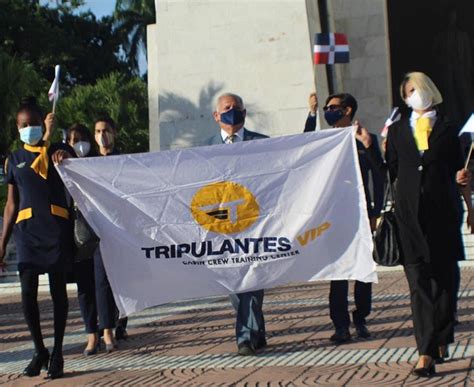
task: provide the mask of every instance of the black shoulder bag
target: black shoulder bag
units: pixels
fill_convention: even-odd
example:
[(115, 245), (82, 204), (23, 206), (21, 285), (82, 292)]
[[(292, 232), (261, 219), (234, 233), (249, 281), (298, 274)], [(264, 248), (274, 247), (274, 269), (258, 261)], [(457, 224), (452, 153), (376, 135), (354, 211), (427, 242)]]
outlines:
[(93, 230), (89, 225), (82, 214), (76, 206), (74, 206), (74, 240), (76, 248), (75, 253), (75, 261), (78, 262), (88, 259), (92, 258), (94, 252), (98, 245), (100, 240)]
[(399, 239), (398, 228), (394, 213), (395, 209), (395, 206), (393, 190), (393, 185), (390, 179), (389, 173), (387, 173), (388, 177), (387, 187), (385, 192), (381, 219), (374, 233), (374, 251), (373, 256), (376, 263), (382, 266), (396, 266), (401, 264), (401, 253)]

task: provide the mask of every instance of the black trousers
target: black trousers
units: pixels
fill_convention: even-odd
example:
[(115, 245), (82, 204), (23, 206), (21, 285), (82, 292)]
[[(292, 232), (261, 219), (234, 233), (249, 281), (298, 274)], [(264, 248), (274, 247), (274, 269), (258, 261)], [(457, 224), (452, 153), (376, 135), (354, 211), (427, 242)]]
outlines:
[(442, 345), (446, 345), (454, 341), (454, 325), (455, 305), (454, 298), (456, 283), (456, 261), (449, 261), (428, 263), (419, 261), (421, 262), (410, 264), (405, 264), (404, 269), (407, 279), (410, 291), (411, 305), (414, 329), (417, 346), (418, 351), (420, 355), (428, 355), (432, 357), (438, 357), (438, 346)]
[(461, 284), (461, 271), (459, 266), (459, 262), (456, 262), (455, 269), (455, 279), (453, 295), (454, 315), (456, 321), (458, 318), (457, 312), (458, 308), (458, 300)]
[[(329, 304), (330, 306), (330, 316), (336, 329), (342, 329), (349, 328), (350, 324), (350, 320), (348, 308), (348, 280), (338, 280), (336, 281), (331, 281), (330, 286)], [(355, 281), (354, 288), (354, 296), (356, 308), (352, 314), (354, 325), (366, 324), (366, 318), (370, 313), (371, 309), (372, 287), (372, 283), (366, 283), (358, 281)]]
[[(115, 328), (117, 324), (118, 312), (111, 287), (109, 283), (99, 248), (98, 247), (94, 253), (94, 269), (95, 285), (97, 309), (99, 318), (100, 329), (111, 329)], [(125, 329), (127, 324), (128, 318), (118, 319), (118, 326), (123, 329)]]
[[(37, 297), (38, 293), (38, 279), (39, 275), (36, 270), (31, 270), (25, 269), (20, 271), (21, 294), (22, 304), (25, 319), (34, 343), (36, 352), (41, 352), (45, 350), (40, 323), (40, 316)], [(49, 273), (49, 278), (50, 292), (53, 303), (54, 321), (54, 347), (53, 352), (57, 354), (62, 352), (63, 341), (68, 311), (68, 302), (65, 273), (61, 272)]]
[(94, 259), (88, 259), (74, 264), (74, 272), (77, 285), (78, 299), (82, 317), (84, 322), (86, 333), (98, 333), (98, 320), (95, 285), (94, 264)]

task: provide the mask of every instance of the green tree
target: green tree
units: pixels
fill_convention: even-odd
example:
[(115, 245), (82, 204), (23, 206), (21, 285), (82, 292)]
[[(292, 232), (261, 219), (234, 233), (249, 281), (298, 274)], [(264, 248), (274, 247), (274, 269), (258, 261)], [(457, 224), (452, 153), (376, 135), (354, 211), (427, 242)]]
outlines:
[(138, 77), (128, 78), (115, 72), (99, 80), (93, 85), (76, 86), (70, 94), (62, 99), (58, 105), (58, 121), (60, 126), (65, 127), (77, 122), (85, 124), (92, 130), (95, 118), (105, 113), (118, 123), (118, 140), (117, 144), (120, 150), (125, 153), (143, 152), (148, 151), (148, 118), (147, 91), (145, 82)]
[(18, 108), (21, 98), (28, 95), (40, 95), (44, 90), (44, 96), (41, 102), (46, 102), (47, 81), (41, 78), (34, 68), (32, 64), (25, 61), (17, 57), (12, 57), (0, 50), (0, 150), (0, 154), (4, 156), (9, 153), (9, 149), (18, 137), (15, 114)]
[(155, 23), (155, 5), (154, 0), (116, 0), (116, 4), (114, 16), (115, 22), (115, 29), (122, 34), (123, 44), (123, 48), (127, 56), (129, 65), (135, 74), (139, 74), (138, 61), (141, 51), (146, 55), (146, 33), (147, 25)]
[(0, 8), (0, 49), (12, 56), (20, 57), (32, 63), (39, 74), (50, 82), (54, 76), (54, 65), (61, 64), (63, 76), (63, 86), (93, 83), (98, 79), (113, 71), (129, 72), (130, 70), (121, 51), (123, 37), (121, 32), (113, 29), (113, 17), (107, 17), (97, 20), (94, 14), (88, 12), (77, 14), (73, 12), (82, 1), (66, 1), (58, 0), (57, 8), (51, 8), (32, 0), (2, 0)]

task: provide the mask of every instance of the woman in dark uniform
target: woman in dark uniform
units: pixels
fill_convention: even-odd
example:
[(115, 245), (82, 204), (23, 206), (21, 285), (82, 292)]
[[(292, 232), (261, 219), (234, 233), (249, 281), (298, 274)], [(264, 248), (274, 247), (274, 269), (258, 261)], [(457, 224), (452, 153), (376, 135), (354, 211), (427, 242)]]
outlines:
[[(103, 335), (106, 350), (108, 354), (116, 349), (116, 340), (126, 339), (128, 335), (126, 330), (127, 318), (117, 319), (118, 315), (118, 311), (104, 265), (99, 247), (97, 247), (93, 254), (93, 266), (89, 268), (89, 281), (92, 277), (94, 281), (96, 300), (96, 312), (98, 316), (100, 327), (100, 331)], [(98, 148), (100, 156), (106, 156), (117, 155), (120, 153), (116, 150), (115, 143), (116, 129), (114, 121), (109, 117), (105, 115), (96, 120), (94, 129), (95, 135), (95, 142)], [(89, 355), (96, 352), (93, 348), (94, 340), (90, 340), (84, 354)], [(84, 305), (81, 304), (81, 311), (83, 307), (93, 310), (93, 303), (84, 301)], [(61, 162), (64, 157), (61, 151), (59, 153), (58, 162)], [(94, 322), (93, 313), (86, 312), (86, 313)], [(68, 139), (70, 145), (74, 145), (71, 139)], [(79, 276), (88, 276), (86, 272)], [(115, 329), (115, 339), (114, 336), (114, 327)], [(90, 288), (91, 284), (87, 286)]]
[(404, 270), (409, 285), (414, 328), (419, 357), (413, 373), (419, 376), (432, 376), (435, 372), (435, 361), (447, 357), (447, 346), (454, 341), (454, 297), (457, 260), (464, 255), (459, 221), (460, 199), (459, 187), (465, 186), (471, 177), (463, 167), (463, 161), (459, 139), (450, 122), (440, 112), (437, 107), (442, 101), (441, 95), (429, 77), (422, 73), (414, 72), (406, 75), (401, 85), (401, 96), (412, 110), (410, 115), (393, 124), (388, 131), (386, 158), (386, 167), (373, 151), (371, 139), (366, 129), (360, 129), (356, 137), (367, 148), (367, 155), (381, 168), (388, 167), (392, 181), (397, 179), (395, 201), (396, 215)]
[[(98, 317), (95, 290), (94, 268), (93, 253), (90, 247), (98, 245), (98, 240), (91, 231), (90, 237), (95, 237), (90, 246), (85, 246), (77, 247), (75, 252), (74, 275), (77, 284), (78, 300), (87, 335), (87, 345), (83, 352), (85, 356), (95, 355), (100, 348), (100, 343), (98, 333)], [(88, 128), (81, 124), (74, 124), (68, 130), (66, 136), (66, 141), (74, 150), (77, 157), (87, 157), (98, 156), (94, 146), (94, 140), (92, 135)], [(80, 219), (85, 222), (82, 216)]]
[[(3, 231), (0, 244), (0, 262), (4, 258), (6, 246), (13, 230), (14, 232), (22, 294), (22, 305), (26, 322), (33, 340), (35, 351), (32, 360), (22, 373), (29, 377), (39, 375), (42, 368), (48, 370), (48, 378), (54, 379), (63, 376), (63, 362), (62, 347), (68, 310), (68, 301), (66, 289), (65, 269), (72, 253), (72, 229), (70, 220), (69, 201), (63, 184), (52, 163), (51, 156), (56, 150), (67, 147), (63, 144), (50, 144), (43, 140), (42, 113), (33, 98), (21, 105), (17, 115), (17, 125), (23, 146), (8, 157), (5, 169), (8, 194), (4, 214)], [(54, 308), (54, 346), (51, 356), (44, 345), (40, 324), (40, 317), (37, 299), (38, 287), (38, 275), (47, 272), (49, 276), (50, 291)]]

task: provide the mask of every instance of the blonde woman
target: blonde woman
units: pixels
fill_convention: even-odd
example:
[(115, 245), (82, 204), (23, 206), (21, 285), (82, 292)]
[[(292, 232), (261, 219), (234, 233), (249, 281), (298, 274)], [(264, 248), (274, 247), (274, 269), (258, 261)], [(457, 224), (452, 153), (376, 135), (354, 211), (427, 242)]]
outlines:
[(459, 186), (467, 186), (471, 175), (465, 170), (459, 141), (456, 132), (449, 121), (438, 111), (438, 105), (442, 103), (442, 96), (429, 77), (419, 72), (413, 72), (406, 75), (401, 84), (400, 91), (402, 98), (411, 109), (410, 114), (391, 126), (388, 133), (385, 165), (373, 152), (371, 138), (366, 129), (360, 128), (356, 138), (367, 148), (367, 155), (384, 170), (388, 167), (392, 181), (397, 179), (395, 199), (397, 220), (404, 268), (410, 291), (413, 322), (419, 358), (413, 373), (419, 376), (429, 377), (435, 373), (435, 362), (448, 356), (447, 347), (454, 339), (454, 304), (455, 280), (457, 260), (464, 255), (459, 223), (460, 209)]

